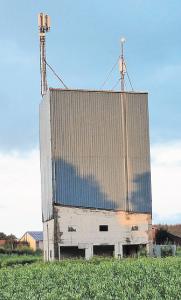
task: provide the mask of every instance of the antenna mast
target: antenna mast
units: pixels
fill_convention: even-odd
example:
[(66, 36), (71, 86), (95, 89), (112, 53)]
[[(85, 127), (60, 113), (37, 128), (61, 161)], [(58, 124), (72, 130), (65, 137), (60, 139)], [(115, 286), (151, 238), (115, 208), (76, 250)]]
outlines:
[(125, 87), (125, 79), (126, 69), (126, 65), (124, 59), (124, 44), (126, 40), (124, 39), (126, 38), (121, 38), (121, 55), (119, 63), (119, 68), (121, 76), (121, 91), (123, 91), (124, 93)]
[(50, 18), (49, 16), (44, 14), (45, 13), (40, 13), (38, 16), (39, 35), (40, 37), (40, 64), (41, 82), (41, 94), (42, 96), (45, 95), (48, 89), (46, 71), (46, 32), (50, 31)]

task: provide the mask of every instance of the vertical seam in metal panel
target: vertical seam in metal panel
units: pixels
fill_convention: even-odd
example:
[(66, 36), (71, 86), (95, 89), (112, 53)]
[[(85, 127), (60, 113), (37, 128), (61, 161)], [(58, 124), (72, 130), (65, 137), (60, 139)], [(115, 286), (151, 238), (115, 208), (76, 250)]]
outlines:
[(126, 211), (129, 211), (129, 204), (128, 187), (128, 143), (127, 138), (128, 140), (127, 131), (127, 126), (126, 109), (126, 105), (125, 101), (126, 101), (124, 93), (121, 93), (122, 110), (123, 126), (123, 136), (124, 152), (124, 156), (125, 174), (125, 181), (126, 203)]

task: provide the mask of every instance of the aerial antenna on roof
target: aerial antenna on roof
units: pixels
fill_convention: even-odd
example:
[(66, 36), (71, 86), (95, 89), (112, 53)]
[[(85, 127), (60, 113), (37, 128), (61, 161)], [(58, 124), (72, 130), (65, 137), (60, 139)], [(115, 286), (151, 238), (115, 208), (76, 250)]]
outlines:
[(124, 58), (124, 44), (126, 41), (126, 40), (123, 36), (121, 39), (121, 54), (119, 62), (119, 69), (121, 77), (121, 91), (124, 91), (125, 89), (125, 80), (126, 68), (126, 64)]
[(43, 13), (40, 13), (38, 16), (39, 35), (40, 37), (40, 64), (41, 82), (41, 94), (42, 96), (45, 95), (48, 89), (47, 79), (46, 70), (46, 32), (50, 31), (50, 17), (47, 15)]

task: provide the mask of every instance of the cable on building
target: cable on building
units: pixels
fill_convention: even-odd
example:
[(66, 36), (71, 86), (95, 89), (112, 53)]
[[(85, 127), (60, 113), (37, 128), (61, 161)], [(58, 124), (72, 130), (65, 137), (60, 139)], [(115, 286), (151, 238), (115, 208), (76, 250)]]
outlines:
[(114, 70), (118, 63), (120, 58), (120, 55), (117, 60), (116, 61), (116, 62), (111, 69), (107, 76), (105, 80), (100, 87), (101, 90), (103, 87), (104, 85), (105, 87), (105, 85), (109, 79), (110, 77), (110, 76)]
[(118, 80), (111, 90), (114, 90), (117, 86), (121, 79), (120, 77)]
[(130, 78), (126, 64), (125, 63), (126, 72), (130, 86), (131, 86), (132, 91), (134, 91), (132, 83)]

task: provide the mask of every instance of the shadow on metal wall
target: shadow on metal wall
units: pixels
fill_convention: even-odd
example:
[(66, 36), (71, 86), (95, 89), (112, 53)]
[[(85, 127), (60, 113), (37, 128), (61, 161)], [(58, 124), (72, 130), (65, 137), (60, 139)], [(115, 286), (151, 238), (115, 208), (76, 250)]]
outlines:
[(118, 208), (115, 202), (111, 199), (102, 191), (99, 183), (98, 183), (93, 175), (80, 176), (76, 167), (69, 163), (64, 160), (57, 160), (52, 163), (54, 163), (56, 183), (54, 189), (54, 197), (56, 203), (73, 206), (80, 206), (96, 208), (114, 209)]
[[(114, 200), (109, 198), (102, 190), (100, 185), (93, 175), (80, 176), (76, 167), (70, 163), (64, 160), (60, 159), (53, 162), (54, 166), (55, 174), (54, 198), (56, 203), (64, 205), (73, 206), (78, 206), (107, 209), (117, 209), (124, 210), (126, 201), (125, 199), (124, 203), (120, 203), (120, 199)], [(149, 172), (144, 173), (136, 176), (134, 180), (136, 188), (131, 194), (129, 198), (129, 204), (128, 206), (130, 211), (141, 212), (151, 212), (151, 176)]]
[(131, 193), (129, 197), (129, 209), (130, 211), (141, 212), (150, 212), (151, 214), (152, 209), (152, 205), (151, 186), (151, 174), (150, 172), (146, 172), (135, 176), (133, 182), (135, 185), (135, 190), (132, 192)]

